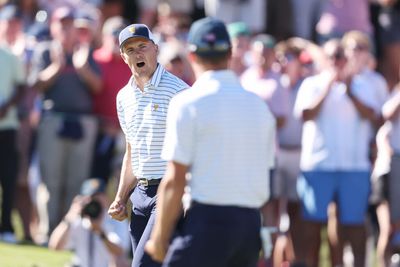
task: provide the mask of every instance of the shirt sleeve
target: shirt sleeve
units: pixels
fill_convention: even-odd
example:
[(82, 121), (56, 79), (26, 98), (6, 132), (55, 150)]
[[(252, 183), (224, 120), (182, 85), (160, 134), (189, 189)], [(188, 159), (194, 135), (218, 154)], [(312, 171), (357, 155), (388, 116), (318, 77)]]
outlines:
[(167, 118), (167, 126), (162, 153), (163, 160), (174, 161), (185, 165), (189, 165), (193, 162), (194, 148), (193, 146), (195, 137), (194, 132), (195, 123), (194, 116), (194, 107), (183, 103), (181, 95), (178, 95), (172, 99), (169, 107)]
[(127, 130), (125, 118), (124, 108), (122, 102), (121, 96), (122, 92), (122, 89), (118, 94), (116, 100), (117, 113), (119, 122), (122, 130), (124, 133), (126, 137), (127, 135)]

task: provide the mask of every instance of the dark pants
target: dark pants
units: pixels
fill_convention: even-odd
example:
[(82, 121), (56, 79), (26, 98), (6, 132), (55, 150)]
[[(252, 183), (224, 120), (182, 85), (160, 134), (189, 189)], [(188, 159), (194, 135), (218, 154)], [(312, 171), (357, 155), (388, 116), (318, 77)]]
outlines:
[[(16, 143), (16, 130), (0, 130), (0, 180), (2, 191), (2, 206), (1, 211), (0, 232), (13, 232), (13, 228), (11, 222), (11, 214), (15, 192), (17, 176), (18, 166), (17, 162), (18, 158)], [(24, 195), (19, 197), (25, 197)]]
[(90, 176), (102, 179), (107, 184), (108, 181), (112, 173), (112, 168), (114, 156), (115, 142), (115, 137), (108, 135), (104, 133), (99, 130), (96, 139), (93, 155), (91, 174)]
[(219, 206), (199, 204), (195, 204), (187, 213), (183, 225), (182, 234), (174, 239), (170, 247), (163, 265), (165, 267), (256, 267), (261, 247), (260, 231), (261, 223), (260, 214), (257, 209), (242, 208), (230, 206)]
[(132, 245), (134, 251), (132, 263), (132, 267), (160, 267), (161, 264), (154, 262), (148, 254), (144, 250), (144, 246), (150, 237), (151, 231), (154, 225), (156, 202), (156, 196), (158, 185), (148, 186), (138, 185), (133, 192), (131, 197), (133, 206), (134, 207), (131, 216), (130, 230)]

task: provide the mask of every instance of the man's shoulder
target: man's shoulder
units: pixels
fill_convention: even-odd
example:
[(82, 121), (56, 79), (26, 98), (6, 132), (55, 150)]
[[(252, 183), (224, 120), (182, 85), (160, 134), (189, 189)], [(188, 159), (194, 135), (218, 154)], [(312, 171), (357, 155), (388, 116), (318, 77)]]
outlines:
[(160, 87), (171, 92), (171, 93), (176, 94), (190, 87), (187, 83), (175, 75), (167, 71), (165, 71), (162, 76), (160, 81), (159, 86)]
[(117, 96), (117, 100), (123, 99), (130, 91), (131, 86), (130, 85), (130, 81), (132, 80), (129, 80), (125, 86), (124, 86), (118, 91)]

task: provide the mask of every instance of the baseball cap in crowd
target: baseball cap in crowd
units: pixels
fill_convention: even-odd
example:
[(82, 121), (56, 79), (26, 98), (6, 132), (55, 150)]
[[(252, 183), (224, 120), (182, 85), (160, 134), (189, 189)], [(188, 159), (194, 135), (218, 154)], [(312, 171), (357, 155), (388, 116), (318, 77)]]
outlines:
[(75, 17), (74, 20), (74, 26), (77, 28), (87, 28), (91, 29), (95, 27), (96, 21), (94, 17), (89, 14), (84, 13), (80, 13), (78, 12)]
[(227, 27), (228, 32), (231, 38), (236, 38), (242, 36), (250, 36), (251, 34), (251, 33), (246, 23), (242, 22), (235, 22), (228, 24)]
[(7, 20), (18, 19), (22, 19), (22, 13), (17, 6), (13, 5), (7, 5), (0, 9), (0, 20)]
[(52, 15), (52, 21), (59, 21), (67, 19), (72, 19), (72, 21), (75, 17), (75, 13), (73, 9), (67, 6), (63, 6), (61, 7), (57, 7), (59, 8), (55, 9)]
[(92, 196), (95, 194), (100, 193), (104, 193), (106, 188), (106, 186), (103, 180), (96, 178), (92, 178), (85, 180), (82, 184), (80, 190), (80, 194), (84, 196)]
[(268, 34), (260, 34), (256, 36), (255, 36), (253, 40), (252, 41), (253, 46), (254, 44), (261, 43), (264, 47), (272, 49), (275, 47), (276, 43), (276, 41), (274, 37)]
[(126, 27), (120, 32), (119, 37), (119, 43), (120, 47), (128, 40), (132, 38), (144, 38), (149, 40), (153, 42), (154, 44), (154, 39), (153, 35), (147, 26), (143, 24), (131, 24)]
[(226, 27), (224, 23), (216, 18), (207, 17), (196, 21), (193, 23), (189, 31), (188, 37), (189, 51), (193, 52), (202, 57), (211, 57), (225, 54), (230, 50), (231, 46), (230, 37)]

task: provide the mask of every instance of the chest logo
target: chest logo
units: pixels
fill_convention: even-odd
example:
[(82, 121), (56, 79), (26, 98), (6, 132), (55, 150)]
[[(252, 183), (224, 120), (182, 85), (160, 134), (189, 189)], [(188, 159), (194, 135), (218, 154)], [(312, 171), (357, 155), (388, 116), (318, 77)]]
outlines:
[(157, 111), (159, 107), (159, 105), (157, 104), (153, 104), (153, 111)]

